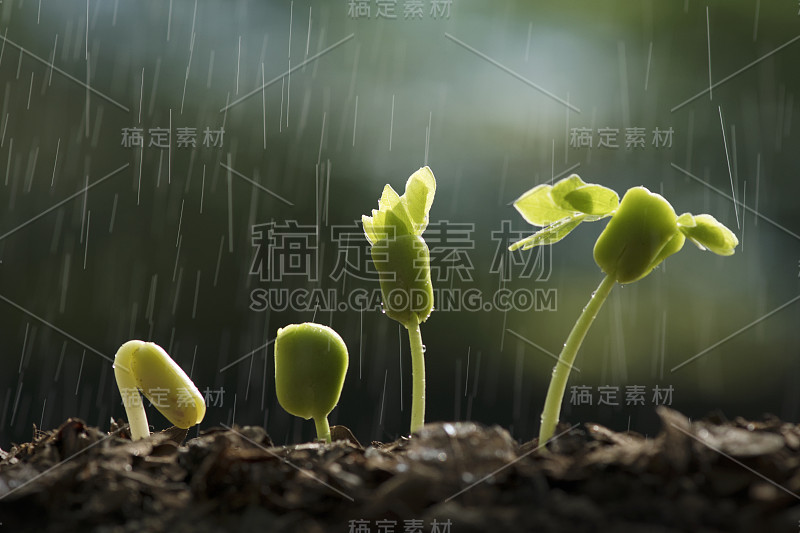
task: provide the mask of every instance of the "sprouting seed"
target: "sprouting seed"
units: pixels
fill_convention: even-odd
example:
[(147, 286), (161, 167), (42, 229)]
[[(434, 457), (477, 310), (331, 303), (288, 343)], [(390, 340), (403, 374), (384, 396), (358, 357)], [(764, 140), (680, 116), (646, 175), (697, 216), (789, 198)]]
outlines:
[(331, 443), (331, 434), (327, 417), (339, 401), (349, 361), (348, 350), (342, 338), (330, 327), (314, 323), (291, 324), (278, 330), (274, 348), (276, 393), (280, 405), (289, 413), (307, 420), (312, 417), (315, 423), (318, 439)]
[(177, 427), (187, 429), (201, 422), (205, 416), (206, 407), (203, 397), (197, 388), (180, 366), (158, 344), (137, 340), (131, 340), (122, 345), (116, 353), (113, 368), (128, 419), (132, 440), (138, 440), (149, 436), (149, 425), (140, 392), (172, 423)]

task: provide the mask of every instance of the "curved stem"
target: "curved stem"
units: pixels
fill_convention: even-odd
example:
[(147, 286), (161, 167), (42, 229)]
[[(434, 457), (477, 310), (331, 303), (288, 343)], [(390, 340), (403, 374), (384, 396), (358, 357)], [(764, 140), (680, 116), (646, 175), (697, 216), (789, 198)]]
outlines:
[(314, 420), (316, 428), (318, 440), (324, 441), (331, 444), (331, 434), (328, 420), (326, 416), (321, 416), (319, 417), (315, 417)]
[(559, 356), (559, 360), (553, 371), (541, 418), (541, 425), (538, 443), (543, 444), (553, 436), (559, 417), (568, 379), (574, 360), (587, 332), (614, 285), (616, 280), (608, 274), (602, 281), (574, 325)]
[(410, 429), (411, 434), (421, 428), (424, 423), (425, 409), (425, 374), (424, 351), (419, 324), (417, 324), (412, 327), (406, 326), (409, 334), (409, 339), (411, 351), (412, 369), (412, 407)]
[(131, 434), (131, 440), (137, 440), (150, 436), (148, 421), (136, 379), (131, 370), (133, 355), (144, 343), (140, 341), (130, 341), (122, 346), (116, 354), (113, 366), (116, 380), (127, 416)]
[(129, 424), (131, 435), (131, 440), (135, 441), (140, 439), (149, 437), (150, 434), (148, 421), (141, 396), (138, 389), (134, 387), (125, 387), (120, 389)]

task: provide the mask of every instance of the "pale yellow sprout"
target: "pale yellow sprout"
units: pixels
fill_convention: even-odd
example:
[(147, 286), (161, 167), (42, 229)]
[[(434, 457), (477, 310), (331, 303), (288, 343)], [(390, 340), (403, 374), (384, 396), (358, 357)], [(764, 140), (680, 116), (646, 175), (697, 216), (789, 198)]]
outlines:
[(139, 392), (145, 395), (158, 410), (176, 427), (187, 429), (201, 422), (204, 417), (206, 408), (203, 396), (182, 368), (157, 344), (138, 340), (131, 340), (122, 345), (117, 352), (114, 362), (115, 375), (129, 422), (132, 440), (138, 440), (149, 436), (149, 427), (144, 407)]

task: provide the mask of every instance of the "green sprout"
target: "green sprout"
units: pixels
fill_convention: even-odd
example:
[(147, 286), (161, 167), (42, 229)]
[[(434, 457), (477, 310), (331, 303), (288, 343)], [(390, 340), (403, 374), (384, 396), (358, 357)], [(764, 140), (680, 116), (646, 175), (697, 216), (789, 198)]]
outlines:
[(514, 206), (527, 222), (544, 228), (534, 234), (511, 245), (510, 250), (527, 249), (540, 245), (552, 244), (562, 239), (582, 222), (612, 217), (596, 242), (593, 255), (596, 263), (606, 275), (582, 312), (567, 338), (553, 372), (542, 415), (539, 442), (544, 443), (552, 437), (558, 420), (569, 374), (578, 351), (588, 330), (615, 283), (628, 284), (646, 276), (669, 256), (681, 250), (687, 238), (700, 248), (724, 256), (732, 255), (739, 242), (734, 233), (709, 214), (695, 215), (687, 213), (678, 216), (667, 200), (641, 186), (628, 189), (621, 202), (615, 191), (595, 184), (586, 184), (575, 174), (552, 185), (542, 184), (528, 191), (514, 202)]
[(341, 337), (332, 329), (323, 325), (311, 323), (289, 325), (278, 330), (274, 348), (276, 392), (279, 403), (288, 413), (306, 420), (314, 418), (318, 439), (331, 443), (331, 433), (327, 417), (339, 401), (349, 361), (347, 348)]
[(203, 397), (197, 388), (179, 365), (158, 344), (137, 340), (131, 340), (122, 345), (116, 353), (113, 366), (118, 386), (128, 418), (132, 441), (150, 436), (147, 418), (140, 392), (173, 424), (178, 428), (187, 429), (201, 422), (205, 415), (206, 407)]
[(436, 183), (432, 171), (426, 166), (413, 173), (406, 183), (404, 195), (400, 196), (390, 185), (386, 185), (379, 201), (379, 210), (372, 210), (372, 216), (362, 216), (363, 227), (367, 238), (371, 245), (371, 255), (379, 276), (384, 313), (401, 324), (408, 330), (412, 359), (412, 407), (410, 429), (412, 433), (421, 428), (424, 423), (425, 407), (425, 379), (424, 350), (419, 325), (426, 321), (433, 309), (433, 292), (430, 270), (430, 252), (424, 240), (421, 236), (428, 224), (428, 215), (434, 198)]

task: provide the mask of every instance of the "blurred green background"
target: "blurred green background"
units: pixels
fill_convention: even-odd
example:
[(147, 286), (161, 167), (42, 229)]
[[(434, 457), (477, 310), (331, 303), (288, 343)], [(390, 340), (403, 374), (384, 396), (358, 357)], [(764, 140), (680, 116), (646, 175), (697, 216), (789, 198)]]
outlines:
[[(434, 284), (441, 291), (478, 290), (489, 300), (499, 289), (538, 291), (554, 299), (537, 310), (436, 310), (422, 329), (428, 369), (427, 420), (470, 420), (505, 426), (520, 441), (535, 436), (553, 360), (534, 344), (556, 355), (580, 310), (602, 277), (590, 252), (605, 222), (584, 225), (540, 256), (506, 253), (499, 231), (533, 232), (509, 204), (529, 187), (575, 173), (621, 192), (640, 184), (664, 195), (679, 212), (710, 213), (734, 230), (743, 244), (727, 259), (689, 245), (643, 281), (614, 290), (582, 347), (569, 385), (591, 387), (592, 405), (571, 405), (569, 389), (561, 418), (653, 434), (658, 428), (653, 389), (672, 389), (671, 406), (694, 418), (718, 409), (730, 417), (772, 413), (794, 422), (800, 415), (798, 297), (800, 286), (800, 222), (796, 116), (800, 23), (796, 2), (661, 2), (389, 1), (175, 2), (5, 0), (0, 7), (0, 324), (0, 446), (30, 440), (33, 424), (50, 429), (72, 415), (107, 429), (110, 416), (125, 416), (109, 362), (119, 345), (133, 337), (162, 344), (211, 399), (202, 428), (222, 424), (264, 424), (276, 443), (312, 439), (314, 426), (283, 413), (275, 399), (271, 340), (284, 324), (314, 320), (337, 328), (350, 349), (350, 369), (332, 422), (349, 426), (362, 441), (392, 439), (408, 430), (411, 384), (408, 342), (396, 324), (372, 308), (251, 310), (252, 291), (332, 289), (341, 301), (378, 283), (351, 277), (333, 279), (349, 233), (348, 259), (367, 252), (357, 222), (374, 207), (386, 182), (400, 191), (411, 172), (428, 163), (438, 179), (428, 243), (442, 247), (434, 258)], [(259, 277), (250, 270), (272, 252), (253, 246), (253, 228), (297, 224), (306, 244), (295, 256), (317, 266), (317, 276)], [(150, 145), (153, 127), (173, 132), (168, 149)], [(125, 129), (142, 128), (144, 148), (124, 146)], [(196, 147), (178, 146), (178, 128), (196, 128)], [(603, 386), (618, 387), (617, 406), (598, 404)], [(626, 405), (626, 386), (646, 390), (643, 405)], [(225, 129), (221, 147), (204, 145), (205, 129)], [(597, 146), (603, 129), (617, 130), (617, 147)], [(446, 229), (461, 229), (460, 241), (440, 242)], [(572, 141), (581, 130), (592, 135), (592, 148)], [(168, 423), (151, 408), (149, 421), (159, 430)], [(670, 142), (653, 143), (655, 129), (671, 132)], [(625, 146), (628, 133), (644, 134), (642, 145)], [(505, 277), (495, 267), (502, 258), (510, 268)]]

